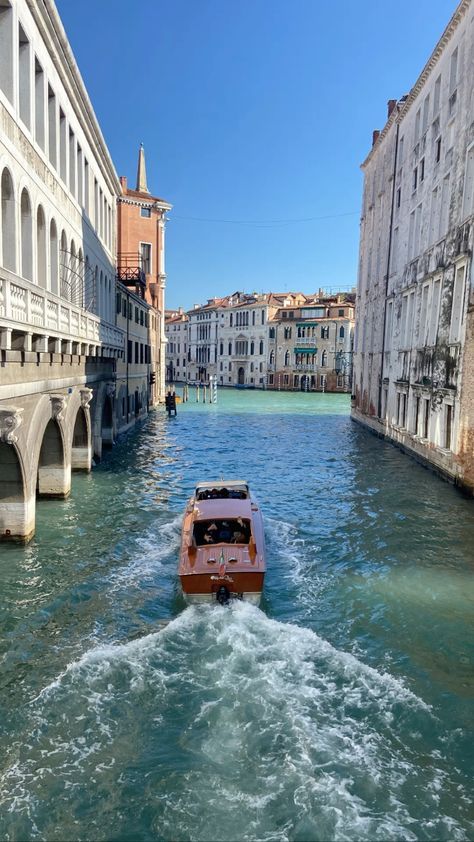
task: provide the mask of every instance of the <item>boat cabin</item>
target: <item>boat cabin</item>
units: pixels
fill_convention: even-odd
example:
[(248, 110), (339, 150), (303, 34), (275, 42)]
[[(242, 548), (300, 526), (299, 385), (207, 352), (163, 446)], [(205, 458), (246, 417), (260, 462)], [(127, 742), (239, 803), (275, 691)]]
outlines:
[(201, 483), (196, 487), (195, 496), (196, 501), (216, 499), (237, 499), (244, 500), (249, 498), (249, 489), (247, 483), (240, 481), (222, 481), (219, 483)]
[(250, 520), (239, 517), (234, 519), (233, 518), (195, 521), (193, 531), (193, 545), (199, 547), (222, 543), (229, 544), (249, 545), (251, 537), (251, 527)]

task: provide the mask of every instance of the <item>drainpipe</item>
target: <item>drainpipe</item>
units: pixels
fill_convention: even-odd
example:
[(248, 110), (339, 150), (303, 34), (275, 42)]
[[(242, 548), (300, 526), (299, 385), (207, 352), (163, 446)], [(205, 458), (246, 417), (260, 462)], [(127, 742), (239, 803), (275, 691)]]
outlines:
[(396, 123), (395, 148), (393, 171), (393, 176), (392, 195), (389, 231), (386, 274), (384, 309), (381, 365), (380, 372), (378, 396), (378, 418), (381, 419), (382, 409), (382, 394), (384, 374), (385, 335), (386, 334), (387, 302), (391, 257), (394, 210), (396, 191), (396, 175), (399, 139), (399, 122)]

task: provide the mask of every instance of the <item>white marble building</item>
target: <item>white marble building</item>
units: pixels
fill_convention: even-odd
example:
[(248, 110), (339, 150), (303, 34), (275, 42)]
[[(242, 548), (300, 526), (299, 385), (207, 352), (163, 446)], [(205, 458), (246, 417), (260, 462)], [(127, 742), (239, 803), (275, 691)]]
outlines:
[(474, 488), (473, 460), (474, 408), (471, 397), (473, 356), (470, 307), (474, 300), (472, 292), (472, 265), (474, 190), (474, 10), (472, 0), (462, 0), (410, 93), (398, 101), (390, 101), (387, 123), (381, 132), (374, 132), (373, 145), (363, 165), (364, 182), (358, 290), (353, 417), (380, 432), (451, 479), (467, 487)]
[(71, 469), (90, 469), (93, 452), (100, 457), (104, 430), (113, 441), (116, 360), (124, 355), (124, 333), (115, 325), (115, 255), (116, 199), (121, 187), (54, 3), (49, 0), (0, 0), (0, 352), (3, 372), (0, 384), (0, 538), (27, 540), (34, 531), (36, 494), (67, 497), (71, 483)]

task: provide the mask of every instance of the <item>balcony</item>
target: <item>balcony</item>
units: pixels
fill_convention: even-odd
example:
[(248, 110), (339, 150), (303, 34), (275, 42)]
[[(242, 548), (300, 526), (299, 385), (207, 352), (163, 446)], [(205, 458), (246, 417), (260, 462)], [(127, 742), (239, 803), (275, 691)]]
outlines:
[(293, 366), (293, 370), (300, 372), (310, 372), (315, 373), (317, 370), (317, 365), (315, 364), (297, 364)]
[(318, 338), (316, 337), (295, 337), (295, 343), (298, 347), (303, 346), (308, 346), (312, 347), (316, 349), (317, 345)]
[(2, 347), (8, 350), (11, 346), (11, 335), (12, 331), (33, 335), (63, 339), (67, 341), (89, 345), (107, 347), (114, 353), (124, 349), (124, 333), (113, 325), (103, 322), (100, 317), (71, 302), (59, 297), (55, 294), (3, 269), (0, 278), (0, 326)]
[(117, 262), (116, 279), (125, 286), (134, 288), (135, 293), (142, 298), (146, 285), (146, 278), (144, 269), (142, 265), (142, 259), (140, 253), (119, 253), (117, 256)]

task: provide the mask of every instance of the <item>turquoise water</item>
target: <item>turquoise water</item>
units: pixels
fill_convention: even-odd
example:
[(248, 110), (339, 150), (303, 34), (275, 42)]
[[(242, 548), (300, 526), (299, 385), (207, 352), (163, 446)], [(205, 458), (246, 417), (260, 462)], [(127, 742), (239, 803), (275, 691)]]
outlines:
[[(0, 547), (1, 611), (0, 838), (10, 840), (345, 840), (449, 840), (473, 838), (472, 761), (474, 504), (396, 450), (350, 422), (346, 396), (222, 391), (217, 406), (190, 401), (170, 420), (159, 411), (115, 448), (90, 476), (74, 475), (71, 499), (39, 503), (36, 538), (28, 547)], [(223, 476), (248, 478), (265, 513), (268, 565), (263, 610), (248, 606), (185, 608), (175, 579), (182, 509), (195, 481)]]

